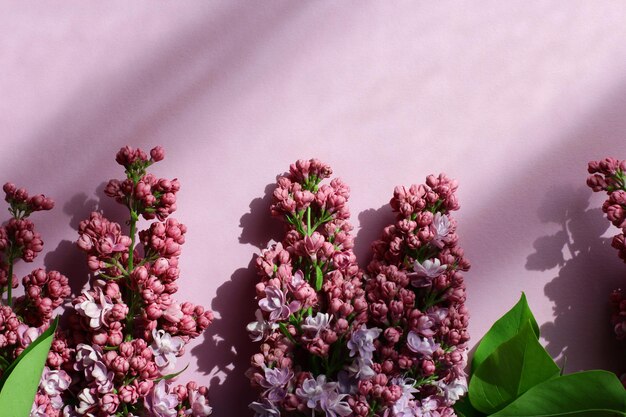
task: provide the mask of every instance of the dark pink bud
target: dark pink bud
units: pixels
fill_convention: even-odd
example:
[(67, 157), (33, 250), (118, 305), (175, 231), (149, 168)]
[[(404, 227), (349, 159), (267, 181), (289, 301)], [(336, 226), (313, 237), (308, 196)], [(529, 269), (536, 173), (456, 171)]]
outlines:
[(165, 156), (165, 152), (163, 147), (159, 146), (157, 146), (150, 150), (150, 155), (153, 161), (156, 162), (163, 160)]

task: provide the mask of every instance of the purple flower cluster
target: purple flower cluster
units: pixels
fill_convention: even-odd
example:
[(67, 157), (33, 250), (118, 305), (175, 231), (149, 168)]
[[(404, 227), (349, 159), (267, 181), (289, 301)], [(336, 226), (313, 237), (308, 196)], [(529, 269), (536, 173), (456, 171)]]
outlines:
[[(56, 271), (47, 271), (41, 268), (36, 269), (22, 279), (24, 295), (14, 298), (11, 290), (17, 287), (18, 281), (14, 271), (16, 261), (32, 262), (43, 249), (43, 242), (39, 233), (35, 232), (35, 224), (28, 218), (33, 212), (49, 210), (55, 206), (53, 200), (43, 195), (29, 196), (25, 189), (17, 187), (11, 183), (6, 183), (3, 188), (6, 195), (5, 199), (9, 204), (10, 220), (0, 228), (0, 298), (6, 292), (6, 305), (0, 305), (0, 356), (4, 359), (0, 364), (0, 375), (4, 372), (11, 362), (16, 358), (49, 327), (55, 309), (61, 306), (71, 294), (67, 277)], [(42, 377), (41, 388), (49, 394), (43, 395), (38, 394), (31, 415), (57, 417), (63, 405), (61, 394), (69, 387), (69, 376), (62, 368), (69, 366), (73, 353), (63, 333), (59, 332), (55, 336)]]
[(288, 226), (283, 242), (273, 244), (255, 260), (261, 281), (256, 287), (258, 306), (256, 321), (249, 324), (248, 329), (253, 340), (261, 341), (260, 352), (252, 357), (252, 366), (248, 372), (253, 385), (259, 389), (261, 398), (250, 405), (257, 416), (310, 415), (320, 412), (333, 417), (351, 415), (358, 396), (355, 390), (357, 381), (369, 377), (373, 345), (378, 329), (366, 329), (367, 307), (361, 272), (358, 267), (353, 250), (352, 226), (348, 223), (349, 211), (346, 204), (349, 196), (349, 188), (337, 178), (325, 183), (333, 171), (326, 165), (315, 159), (306, 161), (302, 160), (291, 166), (289, 174), (279, 177), (270, 212), (282, 217)]
[[(599, 161), (591, 161), (588, 165), (588, 171), (590, 175), (587, 179), (587, 185), (595, 192), (605, 191), (608, 197), (603, 204), (602, 209), (611, 223), (622, 231), (613, 237), (611, 245), (618, 251), (619, 258), (626, 262), (626, 160), (622, 161), (612, 158), (606, 158)], [(626, 291), (622, 289), (615, 289), (610, 296), (611, 320), (616, 337), (621, 340), (626, 339)], [(622, 377), (622, 381), (626, 388), (626, 373)]]
[[(178, 370), (177, 360), (184, 352), (185, 345), (203, 332), (213, 319), (213, 312), (191, 303), (178, 303), (174, 298), (180, 273), (178, 265), (186, 227), (168, 216), (176, 209), (176, 193), (180, 188), (177, 180), (158, 179), (146, 171), (148, 167), (164, 157), (163, 148), (157, 147), (150, 152), (150, 158), (142, 150), (125, 147), (118, 152), (116, 160), (125, 168), (126, 180), (110, 180), (105, 192), (127, 207), (129, 212), (129, 231), (124, 231), (120, 225), (105, 218), (101, 213), (95, 212), (79, 226), (78, 247), (87, 254), (87, 263), (94, 276), (88, 288), (74, 299), (68, 322), (71, 330), (62, 342), (73, 352), (67, 359), (54, 343), (50, 354), (63, 360), (63, 370), (51, 368), (42, 380), (31, 416), (66, 417), (148, 416), (167, 417), (181, 416), (206, 417), (213, 411), (208, 404), (208, 389), (193, 383), (175, 386), (168, 383)], [(29, 284), (52, 279), (51, 274), (45, 275), (32, 273)], [(149, 220), (157, 219), (144, 230), (137, 231), (140, 217)], [(49, 285), (46, 294), (50, 294), (55, 289)]]
[(396, 189), (390, 206), (398, 213), (398, 221), (385, 229), (382, 239), (374, 242), (374, 257), (365, 276), (355, 260), (347, 203), (350, 189), (337, 178), (325, 184), (332, 171), (327, 165), (314, 159), (297, 161), (287, 174), (278, 178), (270, 212), (285, 219), (287, 230), (282, 242), (273, 244), (255, 260), (261, 281), (256, 287), (258, 306), (256, 320), (247, 326), (252, 340), (261, 342), (260, 352), (254, 355), (248, 376), (261, 393), (259, 399), (250, 405), (257, 417), (323, 415), (327, 417), (348, 416), (407, 416), (446, 417), (455, 415), (451, 406), (467, 389), (465, 375), (468, 314), (464, 305), (465, 295), (462, 273), (470, 267), (457, 243), (456, 224), (448, 212), (459, 208), (455, 193), (457, 185), (444, 175), (427, 177), (427, 185)]
[(434, 417), (455, 415), (451, 407), (467, 390), (465, 370), (469, 336), (467, 330), (469, 316), (465, 304), (465, 288), (462, 273), (470, 266), (458, 244), (455, 221), (449, 213), (460, 208), (456, 196), (457, 182), (443, 175), (427, 177), (426, 184), (395, 188), (390, 204), (397, 216), (396, 221), (385, 228), (381, 239), (373, 243), (374, 257), (368, 267), (366, 291), (369, 308), (369, 325), (381, 328), (383, 332), (374, 355), (377, 373), (371, 384), (363, 384), (361, 391), (377, 399), (374, 414), (385, 412), (392, 416), (412, 416), (416, 415)]

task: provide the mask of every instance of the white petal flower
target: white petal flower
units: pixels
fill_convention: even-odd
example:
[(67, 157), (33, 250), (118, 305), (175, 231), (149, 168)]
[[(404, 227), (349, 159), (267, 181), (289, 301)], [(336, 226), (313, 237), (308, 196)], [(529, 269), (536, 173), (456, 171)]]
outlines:
[(418, 334), (413, 331), (410, 331), (407, 336), (407, 346), (410, 350), (414, 352), (428, 357), (432, 356), (433, 353), (439, 349), (440, 345), (434, 342), (433, 338), (420, 338)]
[(436, 258), (432, 259), (428, 259), (421, 263), (415, 260), (414, 267), (414, 274), (416, 277), (411, 282), (413, 286), (418, 287), (422, 287), (430, 285), (432, 281), (432, 279), (437, 277), (443, 273), (447, 269), (447, 265), (442, 265), (439, 259)]
[(177, 359), (176, 359), (182, 352), (184, 345), (183, 339), (177, 336), (172, 336), (163, 330), (158, 330), (154, 329), (152, 332), (153, 338), (153, 342), (150, 347), (154, 355), (156, 365), (158, 366), (162, 373), (168, 373), (174, 370)]
[(332, 319), (332, 315), (328, 313), (323, 313), (319, 312), (314, 316), (309, 316), (305, 318), (304, 323), (301, 327), (305, 334), (302, 339), (309, 341), (319, 337), (320, 333), (324, 330), (328, 328)]
[(438, 211), (435, 215), (431, 224), (431, 229), (434, 235), (434, 237), (431, 243), (440, 248), (443, 248), (446, 238), (450, 232), (451, 228), (450, 220), (448, 216), (439, 212)]
[(258, 308), (255, 313), (256, 321), (250, 323), (245, 327), (250, 334), (251, 339), (256, 342), (262, 340), (266, 334), (280, 327), (275, 323), (268, 322), (264, 319), (262, 311)]

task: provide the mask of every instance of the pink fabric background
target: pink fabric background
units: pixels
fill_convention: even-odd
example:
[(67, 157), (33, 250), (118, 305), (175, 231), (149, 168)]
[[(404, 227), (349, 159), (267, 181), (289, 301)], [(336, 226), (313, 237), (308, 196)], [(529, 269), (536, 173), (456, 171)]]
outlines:
[[(155, 170), (163, 176), (178, 177), (183, 184), (176, 216), (190, 228), (182, 256), (181, 298), (211, 306), (222, 317), (192, 346), (182, 363), (192, 364), (182, 378), (211, 383), (212, 404), (221, 415), (245, 415), (250, 393), (243, 375), (251, 348), (242, 327), (253, 318), (252, 294), (255, 276), (248, 264), (278, 229), (267, 213), (269, 184), (297, 158), (317, 157), (329, 163), (352, 188), (351, 208), (357, 232), (357, 254), (364, 265), (369, 259), (369, 243), (391, 218), (387, 203), (396, 184), (420, 183), (427, 174), (444, 171), (460, 180), (461, 211), (457, 213), (461, 243), (473, 265), (467, 277), (473, 343), (525, 292), (540, 322), (547, 347), (553, 355), (568, 355), (568, 371), (593, 368), (624, 369), (623, 357), (610, 333), (606, 303), (609, 290), (625, 282), (625, 269), (606, 239), (613, 234), (599, 209), (602, 199), (585, 188), (586, 161), (608, 155), (626, 159), (626, 4), (618, 2), (280, 2), (81, 2), (79, 1), (0, 4), (0, 71), (1, 181), (9, 180), (56, 198), (56, 210), (35, 216), (49, 252), (37, 260), (70, 275), (77, 289), (85, 279), (84, 256), (73, 246), (78, 222), (97, 206), (113, 219), (120, 218), (115, 203), (102, 199), (103, 182), (122, 173), (113, 156), (124, 143), (147, 148), (162, 143), (168, 156)], [(25, 275), (31, 265), (20, 265), (17, 272)]]

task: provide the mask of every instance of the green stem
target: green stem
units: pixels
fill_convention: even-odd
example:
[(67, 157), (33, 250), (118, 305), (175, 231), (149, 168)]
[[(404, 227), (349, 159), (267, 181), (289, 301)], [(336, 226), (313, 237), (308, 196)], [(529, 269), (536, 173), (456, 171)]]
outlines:
[[(128, 267), (128, 275), (133, 271), (134, 256), (134, 252), (136, 236), (136, 229), (138, 216), (131, 203), (130, 212), (131, 216), (130, 223), (130, 230), (131, 244), (129, 248)], [(127, 287), (130, 291), (130, 301), (129, 312), (127, 316), (127, 324), (128, 332), (127, 336), (132, 336), (133, 332), (133, 324), (135, 316), (135, 312), (137, 292), (133, 290), (130, 284), (130, 275), (128, 278), (129, 283)]]
[(312, 235), (311, 226), (311, 209), (309, 206), (307, 209), (307, 235), (310, 236)]

